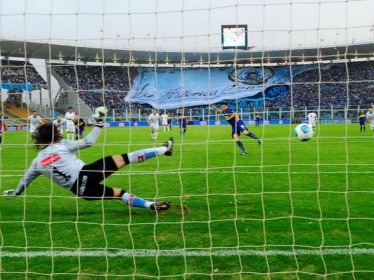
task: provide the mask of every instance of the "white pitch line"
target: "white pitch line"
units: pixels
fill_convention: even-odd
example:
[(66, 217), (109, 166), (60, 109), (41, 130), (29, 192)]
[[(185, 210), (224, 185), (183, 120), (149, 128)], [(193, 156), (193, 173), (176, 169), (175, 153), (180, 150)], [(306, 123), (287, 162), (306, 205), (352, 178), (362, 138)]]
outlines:
[(21, 258), (28, 257), (26, 258), (39, 257), (119, 257), (117, 256), (126, 257), (156, 257), (160, 256), (165, 257), (177, 257), (184, 256), (188, 257), (193, 256), (201, 257), (220, 256), (280, 256), (290, 256), (313, 255), (374, 255), (374, 248), (369, 249), (361, 248), (354, 248), (350, 249), (346, 248), (347, 249), (320, 249), (322, 250), (315, 249), (307, 250), (309, 249), (283, 250), (270, 250), (266, 251), (246, 250), (165, 250), (108, 250), (66, 251), (36, 251), (18, 252), (0, 251), (0, 258)]

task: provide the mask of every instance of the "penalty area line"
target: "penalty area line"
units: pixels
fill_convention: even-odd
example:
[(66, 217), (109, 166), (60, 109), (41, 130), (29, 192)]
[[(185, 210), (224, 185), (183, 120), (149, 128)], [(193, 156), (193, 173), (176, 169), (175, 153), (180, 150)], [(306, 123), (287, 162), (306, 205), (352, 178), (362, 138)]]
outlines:
[(351, 249), (345, 248), (339, 249), (310, 249), (282, 250), (269, 250), (265, 251), (249, 250), (235, 250), (231, 249), (211, 250), (147, 250), (143, 249), (131, 250), (101, 250), (63, 251), (37, 251), (17, 252), (1, 251), (1, 257), (4, 258), (6, 257), (11, 258), (21, 258), (28, 257), (26, 258), (39, 257), (135, 257), (178, 257), (182, 256), (193, 257), (230, 256), (280, 256), (291, 256), (314, 255), (374, 255), (374, 248), (353, 248)]

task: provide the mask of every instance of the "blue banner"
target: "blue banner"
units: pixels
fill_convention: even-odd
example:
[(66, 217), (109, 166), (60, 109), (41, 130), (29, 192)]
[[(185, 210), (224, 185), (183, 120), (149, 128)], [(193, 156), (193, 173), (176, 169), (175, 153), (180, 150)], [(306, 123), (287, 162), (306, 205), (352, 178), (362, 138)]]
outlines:
[[(290, 91), (291, 72), (289, 66), (282, 67), (247, 67), (238, 69), (230, 68), (201, 68), (197, 69), (193, 68), (186, 69), (174, 68), (158, 68), (157, 71), (147, 68), (143, 68), (133, 82), (132, 89), (125, 98), (125, 101), (131, 103), (148, 104), (157, 109), (170, 109), (184, 107), (213, 104), (225, 100), (239, 99), (244, 98), (251, 101), (268, 100), (273, 100), (289, 93)], [(319, 66), (313, 65), (298, 65), (292, 67), (292, 76), (314, 69)]]
[(32, 84), (20, 84), (2, 83), (0, 85), (2, 89), (13, 89), (26, 91), (30, 91), (34, 89), (34, 85)]

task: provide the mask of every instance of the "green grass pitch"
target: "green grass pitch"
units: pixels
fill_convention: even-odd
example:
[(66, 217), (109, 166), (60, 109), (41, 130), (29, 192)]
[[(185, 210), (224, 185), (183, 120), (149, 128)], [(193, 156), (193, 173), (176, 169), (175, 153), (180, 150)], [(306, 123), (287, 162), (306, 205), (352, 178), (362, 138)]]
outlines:
[[(177, 126), (170, 132), (160, 131), (156, 145), (160, 145), (172, 135), (176, 140), (173, 156), (152, 159), (144, 163), (126, 166), (107, 180), (106, 185), (123, 188), (139, 196), (153, 200), (169, 200), (173, 202), (173, 209), (158, 214), (148, 209), (130, 208), (117, 201), (86, 201), (75, 198), (72, 194), (43, 177), (38, 177), (21, 197), (0, 197), (0, 279), (269, 279), (374, 279), (374, 134), (369, 130), (360, 134), (358, 124), (320, 124), (312, 141), (300, 142), (293, 135), (294, 125), (249, 126), (264, 142), (261, 147), (250, 137), (240, 136), (249, 153), (243, 157), (231, 138), (229, 126), (189, 126), (185, 137), (181, 140)], [(153, 146), (148, 127), (105, 128), (95, 146), (78, 153), (87, 164), (106, 155), (119, 154)], [(1, 191), (15, 187), (36, 153), (26, 132), (6, 132), (1, 151)]]

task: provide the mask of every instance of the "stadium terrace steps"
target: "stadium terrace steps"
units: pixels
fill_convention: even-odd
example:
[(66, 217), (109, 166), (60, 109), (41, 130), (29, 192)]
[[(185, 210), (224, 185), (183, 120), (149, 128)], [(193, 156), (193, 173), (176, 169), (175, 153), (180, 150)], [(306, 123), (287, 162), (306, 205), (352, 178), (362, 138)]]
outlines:
[(4, 113), (7, 116), (13, 118), (13, 121), (16, 123), (25, 123), (27, 122), (27, 118), (29, 115), (30, 114), (27, 108), (15, 108), (11, 107), (13, 108), (5, 108)]

